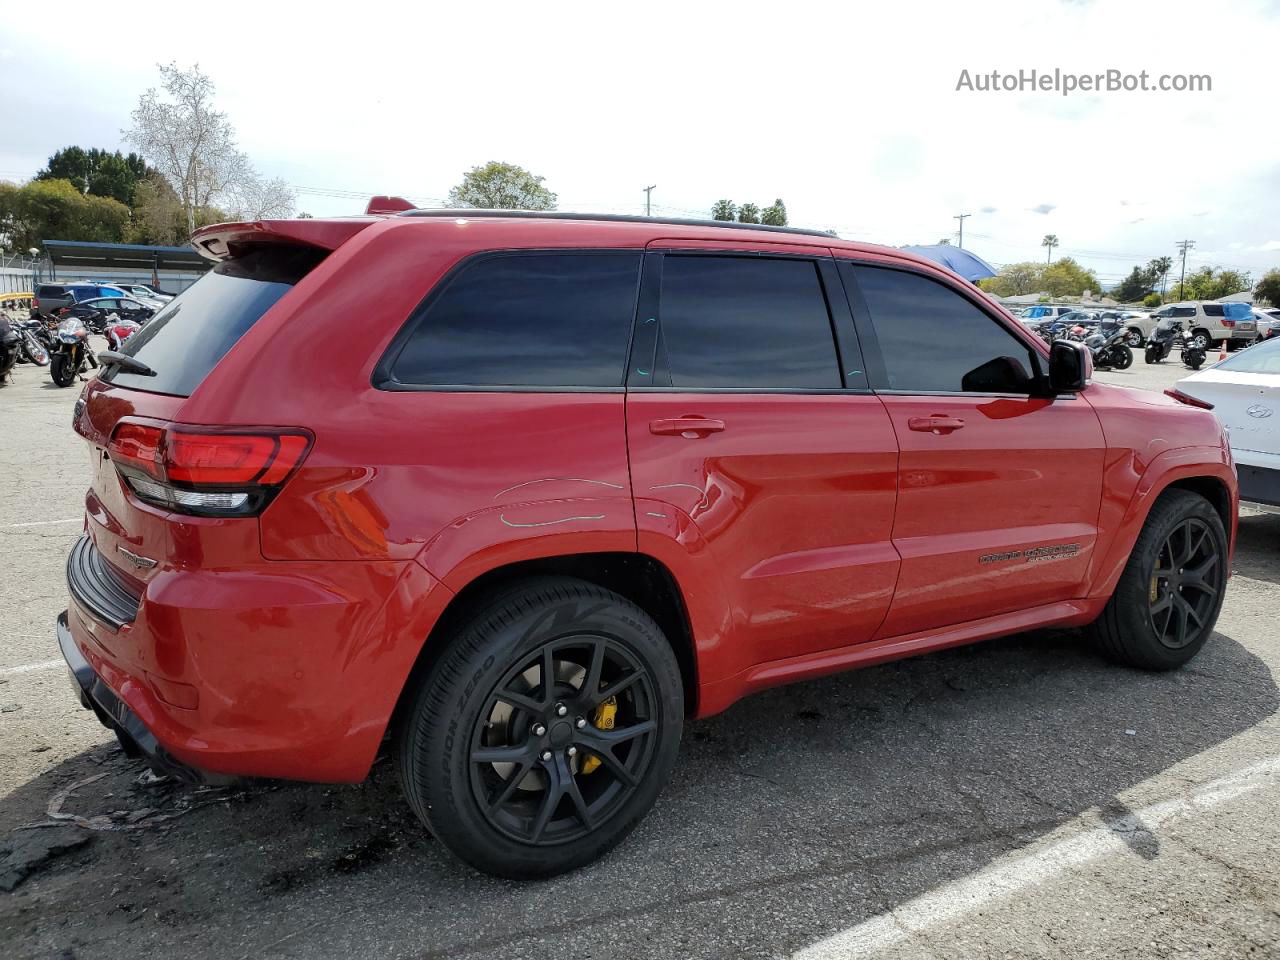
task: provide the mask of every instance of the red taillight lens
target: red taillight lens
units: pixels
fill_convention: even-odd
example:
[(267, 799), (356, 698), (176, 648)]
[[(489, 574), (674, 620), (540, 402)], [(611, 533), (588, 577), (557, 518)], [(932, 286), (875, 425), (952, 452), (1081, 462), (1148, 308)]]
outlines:
[(1214, 404), (1208, 402), (1192, 396), (1176, 389), (1170, 389), (1163, 390), (1164, 394), (1179, 402), (1189, 406), (1207, 410), (1214, 410)]
[(108, 448), (111, 459), (118, 464), (138, 469), (157, 479), (163, 479), (161, 456), (161, 448), (164, 438), (164, 432), (160, 427), (126, 422), (119, 425), (114, 432)]
[(261, 511), (304, 458), (311, 446), (311, 435), (298, 431), (252, 430), (214, 432), (181, 426), (163, 427), (122, 421), (116, 429), (107, 450), (134, 494), (144, 501), (179, 512), (216, 516), (249, 516)]
[(300, 461), (308, 446), (307, 437), (293, 434), (274, 435), (260, 434), (204, 434), (172, 432), (166, 446), (166, 472), (171, 481), (193, 485), (219, 485), (274, 484), (283, 481)]

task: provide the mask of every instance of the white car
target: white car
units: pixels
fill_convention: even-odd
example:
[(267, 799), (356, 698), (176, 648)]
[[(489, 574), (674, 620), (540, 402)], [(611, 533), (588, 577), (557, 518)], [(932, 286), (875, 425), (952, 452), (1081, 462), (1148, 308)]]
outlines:
[(1256, 321), (1259, 339), (1266, 339), (1272, 336), (1280, 335), (1280, 309), (1264, 309), (1255, 307), (1252, 311)]
[(1178, 381), (1176, 390), (1186, 396), (1213, 406), (1214, 412), (1227, 429), (1242, 500), (1280, 507), (1280, 337), (1274, 337), (1235, 354), (1217, 364)]

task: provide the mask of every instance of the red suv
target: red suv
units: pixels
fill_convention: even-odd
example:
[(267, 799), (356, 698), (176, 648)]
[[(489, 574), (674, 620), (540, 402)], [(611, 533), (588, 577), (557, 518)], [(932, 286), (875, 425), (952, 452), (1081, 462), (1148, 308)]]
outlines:
[(75, 429), (88, 441), (92, 474), (84, 533), (67, 561), (71, 604), (56, 630), (85, 705), (154, 765), (196, 780), (228, 775), (359, 782), (388, 741), (410, 804), (438, 838), (476, 868), (511, 877), (548, 875), (587, 863), (619, 841), (648, 812), (675, 762), (683, 725), (770, 686), (1041, 626), (1088, 626), (1112, 659), (1161, 670), (1187, 662), (1208, 639), (1224, 598), (1238, 496), (1229, 447), (1213, 414), (1178, 398), (1089, 382), (1088, 353), (1069, 341), (1047, 347), (972, 286), (919, 257), (800, 230), (558, 214), (410, 211), (394, 215), (225, 224), (199, 230), (192, 242), (218, 265), (106, 361), (75, 407)]

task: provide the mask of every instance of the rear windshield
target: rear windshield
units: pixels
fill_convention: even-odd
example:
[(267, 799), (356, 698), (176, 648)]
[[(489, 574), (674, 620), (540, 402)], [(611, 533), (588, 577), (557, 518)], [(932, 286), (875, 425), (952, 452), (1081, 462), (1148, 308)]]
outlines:
[(1239, 352), (1216, 365), (1215, 369), (1247, 373), (1263, 373), (1280, 375), (1280, 339), (1272, 339)]
[(110, 365), (101, 378), (115, 384), (156, 393), (189, 396), (227, 352), (256, 321), (324, 257), (327, 251), (293, 247), (285, 248), (263, 248), (220, 264), (163, 308), (120, 350), (153, 368), (156, 376), (145, 376)]

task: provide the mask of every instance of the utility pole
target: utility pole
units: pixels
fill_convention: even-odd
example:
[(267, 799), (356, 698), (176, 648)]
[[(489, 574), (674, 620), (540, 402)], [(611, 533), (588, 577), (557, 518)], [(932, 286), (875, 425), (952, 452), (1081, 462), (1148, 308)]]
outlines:
[(651, 185), (644, 188), (643, 189), (646, 194), (645, 209), (645, 216), (651, 216), (651, 191), (656, 188), (656, 185)]
[(963, 249), (963, 220), (972, 214), (965, 214), (957, 215), (952, 218), (959, 220), (959, 229), (958, 244), (959, 248)]
[(1181, 297), (1185, 300), (1185, 278), (1187, 251), (1195, 246), (1195, 240), (1185, 239), (1176, 243), (1176, 245), (1181, 252), (1182, 259), (1181, 276), (1179, 285)]

